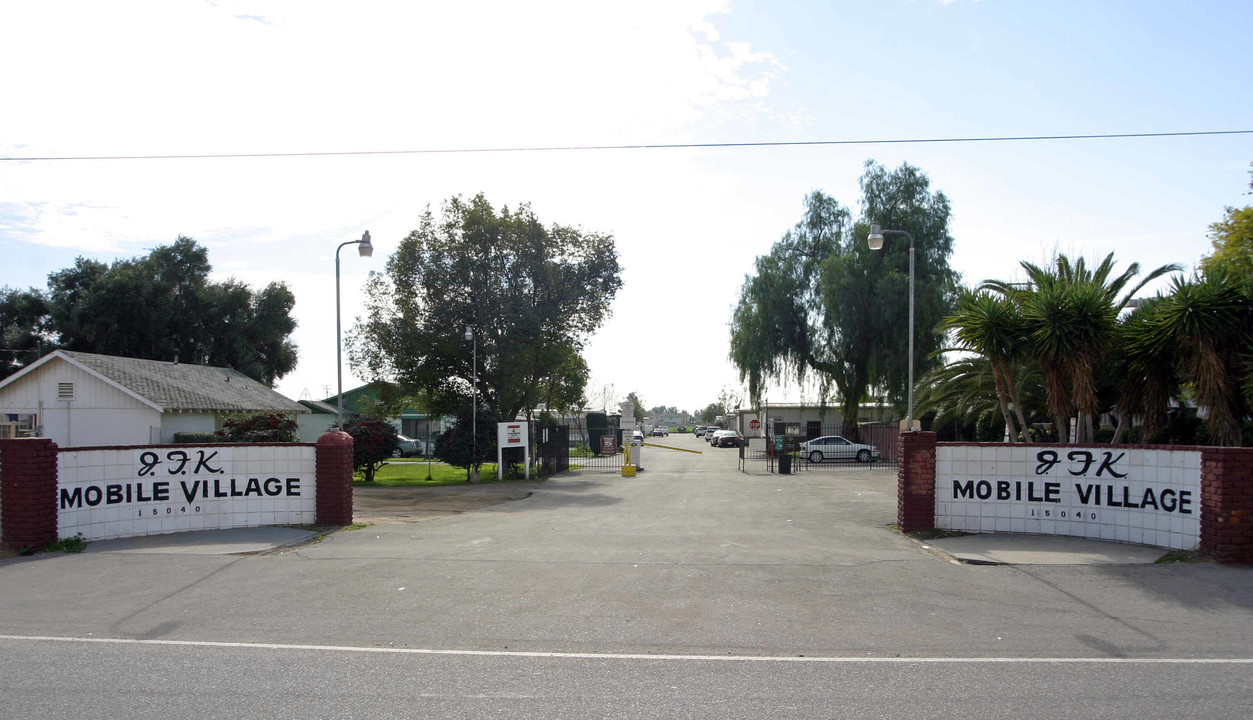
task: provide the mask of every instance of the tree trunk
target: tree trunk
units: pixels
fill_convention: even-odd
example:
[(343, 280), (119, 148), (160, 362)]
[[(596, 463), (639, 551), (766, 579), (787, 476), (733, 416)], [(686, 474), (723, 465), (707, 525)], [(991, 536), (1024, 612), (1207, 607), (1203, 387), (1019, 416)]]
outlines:
[(1053, 418), (1054, 424), (1054, 428), (1057, 434), (1057, 438), (1055, 442), (1060, 443), (1068, 443), (1070, 434), (1069, 420), (1067, 417), (1054, 414)]
[(1017, 442), (1018, 433), (1014, 425), (1013, 418), (1010, 412), (1007, 397), (1005, 386), (1005, 382), (1001, 371), (994, 360), (990, 362), (993, 375), (994, 383), (998, 398), (999, 405), (1004, 419), (1009, 443)]
[(1114, 435), (1110, 443), (1115, 445), (1120, 443), (1125, 429), (1125, 420), (1122, 414), (1117, 414), (1118, 421)]
[(1001, 358), (1002, 368), (1010, 394), (1010, 398), (1021, 429), (1022, 437), (1022, 442), (1030, 442), (1031, 440), (1029, 427), (1022, 409), (1022, 404), (1019, 397), (1018, 388), (1010, 369), (1010, 364), (1007, 359)]

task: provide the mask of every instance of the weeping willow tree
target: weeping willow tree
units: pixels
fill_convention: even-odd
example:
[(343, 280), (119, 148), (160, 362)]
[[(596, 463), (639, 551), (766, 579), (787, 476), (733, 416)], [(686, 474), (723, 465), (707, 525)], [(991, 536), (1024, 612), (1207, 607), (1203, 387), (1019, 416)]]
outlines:
[(948, 264), (953, 242), (949, 234), (950, 206), (943, 192), (932, 192), (927, 175), (907, 163), (892, 171), (870, 160), (861, 178), (861, 218), (855, 222), (849, 209), (819, 190), (806, 196), (803, 218), (774, 245), (769, 254), (757, 258), (754, 273), (745, 279), (731, 325), (730, 358), (748, 387), (751, 402), (759, 406), (764, 390), (772, 383), (816, 381), (823, 405), (836, 393), (845, 426), (856, 428), (859, 405), (872, 388), (883, 390), (896, 406), (903, 406), (908, 389), (909, 245), (904, 241), (886, 245), (882, 251), (870, 251), (866, 242), (870, 223), (910, 232), (915, 239), (916, 318), (915, 359), (922, 371), (936, 362), (930, 356), (942, 345), (942, 334), (934, 328), (952, 310), (958, 277)]

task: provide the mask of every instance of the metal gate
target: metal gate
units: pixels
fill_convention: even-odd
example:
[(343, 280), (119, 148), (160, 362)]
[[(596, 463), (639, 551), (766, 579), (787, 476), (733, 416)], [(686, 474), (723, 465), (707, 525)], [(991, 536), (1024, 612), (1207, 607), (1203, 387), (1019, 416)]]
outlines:
[(777, 441), (782, 440), (783, 450), (790, 458), (788, 472), (835, 470), (843, 468), (894, 468), (897, 464), (897, 441), (899, 429), (893, 424), (865, 424), (856, 426), (855, 430), (841, 425), (820, 426), (815, 423), (806, 428), (804, 434), (769, 435), (763, 439), (751, 439), (749, 447), (741, 448), (740, 469), (745, 470), (750, 462), (762, 462), (778, 473), (781, 462), (780, 453), (776, 451)]
[(793, 471), (808, 471), (854, 467), (869, 468), (897, 467), (897, 443), (899, 428), (893, 424), (862, 424), (855, 427), (836, 425), (806, 428), (806, 435), (789, 439), (788, 447), (794, 449)]
[(536, 434), (536, 448), (537, 472), (541, 477), (569, 470), (569, 425), (540, 425)]
[[(536, 456), (539, 475), (545, 475), (568, 471), (611, 472), (618, 473), (622, 471), (623, 459), (621, 448), (614, 454), (601, 454), (598, 441), (596, 447), (592, 447), (580, 437), (571, 438), (570, 425), (546, 425), (539, 427), (537, 434)], [(594, 439), (600, 440), (599, 433)]]

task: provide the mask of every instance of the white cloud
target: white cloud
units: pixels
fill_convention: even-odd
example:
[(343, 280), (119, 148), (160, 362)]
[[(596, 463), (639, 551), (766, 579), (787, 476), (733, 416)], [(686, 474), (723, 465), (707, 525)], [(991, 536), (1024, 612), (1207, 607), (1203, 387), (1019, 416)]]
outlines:
[[(672, 138), (718, 103), (763, 98), (782, 65), (743, 42), (720, 42), (704, 17), (726, 11), (725, 1), (636, 2), (627, 7), (585, 3), (355, 3), (349, 12), (340, 4), (227, 2), (200, 5), (168, 2), (80, 3), (70, 13), (58, 4), (23, 4), (7, 21), (30, 29), (0, 51), (0, 64), (33, 68), (17, 77), (8, 95), (25, 99), (0, 121), (0, 153), (8, 155), (146, 155), (473, 148), (659, 142)], [(74, 162), (10, 165), (0, 177), (0, 188), (11, 203), (34, 205), (49, 197), (70, 198), (62, 206), (46, 205), (30, 239), (43, 244), (101, 250), (114, 248), (127, 237), (162, 237), (173, 219), (186, 233), (220, 225), (228, 208), (232, 224), (274, 228), (278, 209), (299, 197), (311, 200), (295, 220), (283, 218), (283, 233), (325, 227), (353, 191), (365, 202), (396, 178), (326, 179), (345, 164), (319, 159), (313, 162), (295, 160)], [(52, 221), (72, 204), (83, 223)], [(335, 187), (337, 204), (316, 198), (326, 187)]]
[[(725, 0), (657, 0), (618, 5), (580, 2), (340, 3), (223, 1), (208, 3), (150, 2), (4, 5), (0, 24), (26, 29), (0, 48), (0, 66), (25, 68), (6, 93), (23, 101), (0, 117), (0, 155), (85, 156), (434, 149), (655, 143), (687, 140), (704, 117), (771, 117), (768, 98), (784, 67), (773, 55), (718, 32), (710, 18), (729, 11)], [(696, 207), (715, 208), (728, 200), (693, 153), (554, 153), (12, 163), (0, 166), (0, 232), (7, 238), (104, 257), (137, 254), (184, 234), (208, 246), (218, 280), (231, 275), (258, 288), (276, 279), (290, 284), (297, 298), (299, 367), (280, 387), (295, 397), (306, 387), (316, 396), (334, 378), (332, 265), (335, 245), (371, 228), (377, 249), (374, 259), (343, 262), (344, 327), (360, 312), (360, 287), (368, 270), (380, 268), (426, 204), (483, 191), (495, 205), (531, 201), (544, 221), (581, 225), (618, 236), (628, 285), (610, 337), (640, 332), (634, 308), (652, 303), (651, 286), (678, 297), (693, 284), (685, 269), (705, 260), (695, 247), (667, 262), (649, 244), (677, 232), (697, 238), (706, 225)], [(681, 334), (665, 328), (659, 342), (722, 344), (722, 320)], [(730, 268), (725, 285), (709, 287), (728, 308), (748, 250), (711, 261)], [(618, 353), (613, 341), (593, 343), (594, 363), (605, 369)], [(608, 369), (643, 388), (644, 376)]]

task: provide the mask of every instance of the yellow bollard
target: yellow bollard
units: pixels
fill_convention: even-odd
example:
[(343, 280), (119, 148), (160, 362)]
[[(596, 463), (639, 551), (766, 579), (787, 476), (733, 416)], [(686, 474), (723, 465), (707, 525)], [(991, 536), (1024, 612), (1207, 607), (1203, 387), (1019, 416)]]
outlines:
[(634, 477), (636, 474), (636, 466), (632, 465), (622, 465), (622, 477)]

